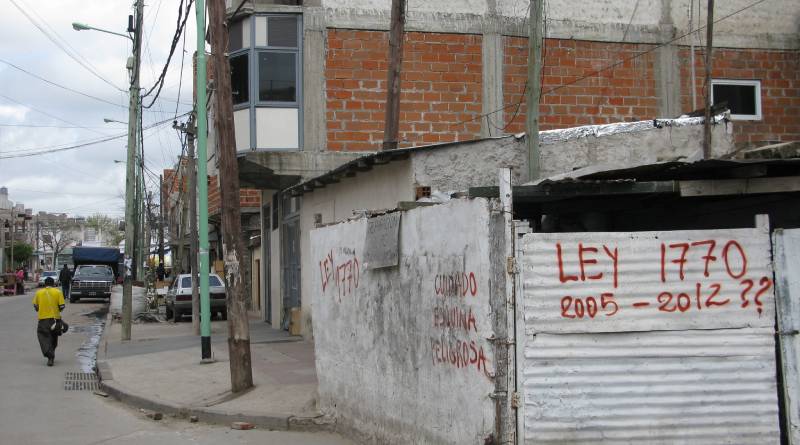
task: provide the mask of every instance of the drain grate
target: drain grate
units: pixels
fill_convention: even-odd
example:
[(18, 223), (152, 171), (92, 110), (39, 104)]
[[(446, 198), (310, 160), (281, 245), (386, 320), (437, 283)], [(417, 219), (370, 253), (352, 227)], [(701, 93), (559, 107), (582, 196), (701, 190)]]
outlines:
[(99, 389), (99, 382), (96, 373), (90, 372), (66, 372), (65, 375), (64, 390), (95, 390)]

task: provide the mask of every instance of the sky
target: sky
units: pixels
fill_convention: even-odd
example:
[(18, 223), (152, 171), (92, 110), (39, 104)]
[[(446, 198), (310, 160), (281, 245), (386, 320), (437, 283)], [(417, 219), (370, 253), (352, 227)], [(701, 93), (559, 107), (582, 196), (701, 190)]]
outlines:
[[(88, 1), (84, 0), (0, 0), (0, 185), (9, 188), (9, 199), (34, 210), (82, 216), (98, 214), (120, 217), (124, 215), (125, 163), (126, 157), (129, 77), (125, 65), (133, 47), (127, 38), (91, 30), (75, 31), (71, 25), (73, 21), (125, 34), (129, 15), (133, 13), (133, 0)], [(187, 119), (179, 116), (192, 109), (192, 55), (196, 46), (195, 12), (193, 8), (187, 21), (185, 41), (179, 41), (165, 78), (164, 87), (154, 105), (143, 113), (143, 127), (167, 120), (167, 124), (144, 131), (144, 145), (147, 187), (158, 197), (157, 175), (165, 168), (174, 167), (181, 152), (180, 138), (171, 123), (177, 112), (179, 122)], [(154, 84), (165, 65), (177, 24), (179, 0), (149, 0), (145, 2), (142, 49), (141, 86), (145, 92)], [(120, 138), (83, 147), (26, 157), (3, 158), (8, 156), (76, 145), (116, 136)], [(54, 86), (12, 67), (9, 63), (51, 82), (96, 97), (91, 98)], [(57, 41), (57, 46), (36, 25), (42, 28)], [(113, 119), (123, 123), (104, 123), (104, 119)], [(150, 96), (142, 101), (149, 104)]]

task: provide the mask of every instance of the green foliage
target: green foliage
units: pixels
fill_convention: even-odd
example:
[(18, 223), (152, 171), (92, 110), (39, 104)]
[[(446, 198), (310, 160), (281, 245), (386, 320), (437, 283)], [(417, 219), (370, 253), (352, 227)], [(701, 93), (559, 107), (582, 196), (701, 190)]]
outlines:
[[(30, 244), (24, 243), (14, 243), (14, 265), (15, 267), (28, 261), (31, 257), (33, 253), (33, 248)], [(10, 259), (11, 253), (11, 247), (7, 246), (5, 250), (8, 259)]]

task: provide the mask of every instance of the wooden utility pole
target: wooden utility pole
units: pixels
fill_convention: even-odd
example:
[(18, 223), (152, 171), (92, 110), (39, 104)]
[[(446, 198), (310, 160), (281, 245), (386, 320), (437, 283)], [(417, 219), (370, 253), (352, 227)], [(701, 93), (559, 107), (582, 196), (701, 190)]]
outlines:
[(538, 179), (540, 173), (539, 128), (540, 78), (541, 67), (543, 0), (531, 0), (530, 4), (529, 29), (529, 35), (528, 44), (529, 48), (528, 59), (527, 93), (526, 102), (527, 108), (526, 123), (528, 154), (528, 176), (530, 181)]
[(248, 319), (245, 300), (243, 278), (241, 274), (244, 248), (241, 236), (238, 166), (236, 159), (235, 137), (233, 115), (230, 66), (226, 56), (228, 49), (228, 31), (225, 25), (225, 0), (209, 0), (209, 25), (212, 53), (212, 65), (216, 89), (214, 93), (216, 110), (215, 117), (218, 138), (217, 143), (221, 192), (222, 246), (225, 268), (224, 276), (227, 292), (228, 335), (229, 357), (232, 392), (237, 393), (253, 386)]
[(387, 82), (387, 98), (385, 114), (385, 125), (382, 149), (387, 150), (398, 148), (399, 132), (400, 108), (401, 72), (404, 32), (406, 0), (392, 0), (391, 23), (389, 42), (389, 62)]
[(707, 39), (705, 67), (705, 80), (704, 84), (705, 94), (705, 109), (704, 130), (703, 153), (703, 158), (707, 159), (711, 158), (711, 145), (712, 141), (711, 134), (711, 121), (712, 117), (711, 108), (711, 80), (713, 49), (712, 41), (713, 35), (713, 20), (714, 0), (708, 0), (707, 21)]
[(159, 242), (158, 249), (159, 263), (166, 266), (165, 261), (164, 238), (164, 219), (165, 205), (163, 179), (163, 175), (159, 175), (159, 221), (158, 230)]

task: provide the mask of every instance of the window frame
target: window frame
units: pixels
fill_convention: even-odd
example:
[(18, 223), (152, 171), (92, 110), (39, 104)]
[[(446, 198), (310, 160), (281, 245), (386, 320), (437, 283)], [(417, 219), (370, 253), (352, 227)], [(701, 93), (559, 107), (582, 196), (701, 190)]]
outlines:
[(750, 86), (754, 87), (755, 103), (755, 114), (735, 114), (731, 112), (730, 116), (732, 120), (751, 121), (759, 121), (763, 119), (761, 97), (761, 81), (752, 79), (711, 79), (710, 92), (712, 106), (714, 103), (714, 85)]
[[(251, 24), (252, 35), (251, 46), (253, 53), (250, 59), (256, 62), (251, 65), (251, 72), (254, 77), (251, 85), (255, 100), (254, 102), (257, 107), (292, 108), (296, 108), (301, 111), (302, 85), (302, 65), (301, 61), (302, 57), (302, 16), (298, 14), (256, 14), (251, 17), (254, 21), (263, 16), (266, 20), (267, 46), (257, 46), (255, 33), (257, 27), (255, 23)], [(296, 84), (295, 101), (291, 102), (285, 101), (261, 101), (259, 92), (260, 78), (259, 54), (263, 52), (272, 53), (291, 53), (295, 54), (295, 78)], [(269, 17), (285, 17), (291, 16), (295, 18), (297, 47), (270, 46), (268, 41), (269, 29)]]

